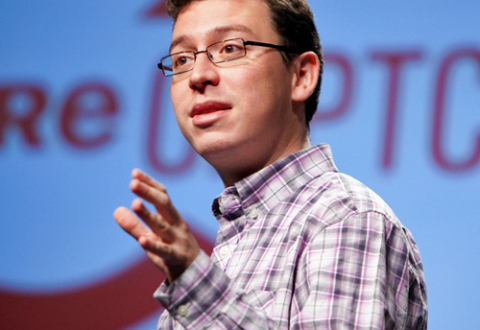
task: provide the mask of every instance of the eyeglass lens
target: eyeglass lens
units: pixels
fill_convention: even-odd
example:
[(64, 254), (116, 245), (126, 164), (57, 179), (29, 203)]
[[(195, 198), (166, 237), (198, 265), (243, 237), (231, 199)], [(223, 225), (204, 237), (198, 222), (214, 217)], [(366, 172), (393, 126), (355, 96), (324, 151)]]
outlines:
[[(206, 51), (209, 58), (213, 63), (217, 64), (234, 60), (242, 57), (246, 55), (246, 51), (243, 39), (238, 38), (221, 41), (213, 44), (207, 47)], [(197, 52), (189, 51), (176, 53), (164, 58), (161, 63), (165, 74), (167, 75), (174, 75), (192, 70), (195, 62), (196, 54), (203, 52), (201, 51)]]

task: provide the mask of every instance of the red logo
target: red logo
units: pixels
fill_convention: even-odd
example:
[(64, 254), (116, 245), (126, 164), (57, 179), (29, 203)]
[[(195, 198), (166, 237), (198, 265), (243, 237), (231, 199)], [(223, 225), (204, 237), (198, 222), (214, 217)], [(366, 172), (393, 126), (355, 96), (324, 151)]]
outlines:
[[(0, 288), (0, 329), (5, 330), (36, 329), (41, 330), (54, 330), (58, 329), (81, 330), (89, 329), (102, 330), (117, 330), (133, 325), (154, 314), (160, 315), (162, 309), (159, 303), (152, 298), (153, 292), (166, 277), (152, 264), (148, 258), (144, 257), (121, 273), (113, 274), (110, 278), (86, 287), (59, 292), (45, 293), (26, 292)], [(166, 17), (166, 0), (156, 0), (144, 13), (145, 19), (157, 19)], [(213, 249), (213, 244), (196, 232), (196, 237), (200, 246), (209, 255)]]
[[(165, 278), (159, 270), (145, 257), (140, 260), (122, 273), (114, 275), (109, 279), (86, 288), (76, 290), (50, 294), (46, 293), (39, 294), (24, 292), (15, 292), (0, 288), (0, 329), (5, 330), (34, 329), (39, 330), (54, 330), (59, 329), (80, 330), (90, 329), (101, 330), (114, 330), (121, 329), (134, 324), (155, 313), (159, 315), (161, 310), (160, 305), (152, 296), (154, 291)], [(196, 237), (200, 247), (209, 255), (213, 249), (212, 244), (197, 233)]]
[(146, 18), (151, 19), (162, 18), (169, 15), (167, 15), (166, 6), (166, 0), (156, 0), (156, 2), (146, 11), (145, 16)]

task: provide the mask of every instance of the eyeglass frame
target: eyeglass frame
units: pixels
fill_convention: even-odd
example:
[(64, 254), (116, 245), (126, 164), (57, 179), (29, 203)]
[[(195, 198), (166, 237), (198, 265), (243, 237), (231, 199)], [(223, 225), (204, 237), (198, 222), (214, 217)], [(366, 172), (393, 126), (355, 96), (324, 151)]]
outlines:
[[(223, 63), (236, 60), (245, 57), (247, 54), (247, 50), (246, 46), (250, 45), (255, 46), (265, 47), (272, 48), (285, 52), (289, 53), (300, 54), (306, 51), (299, 48), (267, 43), (252, 41), (246, 41), (242, 38), (230, 38), (223, 40), (219, 41), (207, 46), (205, 50), (197, 51), (184, 51), (170, 54), (166, 56), (161, 59), (157, 66), (163, 73), (165, 77), (168, 77), (188, 72), (193, 70), (196, 60), (197, 54), (206, 53), (209, 60), (214, 64)], [(217, 44), (226, 42), (232, 40), (242, 40), (244, 48), (244, 53), (242, 56), (226, 60), (218, 61), (214, 62), (211, 57), (208, 51), (209, 48)], [(169, 74), (166, 73), (162, 62), (166, 59), (176, 55), (182, 54), (183, 53), (193, 53), (193, 64), (191, 68), (185, 71)]]

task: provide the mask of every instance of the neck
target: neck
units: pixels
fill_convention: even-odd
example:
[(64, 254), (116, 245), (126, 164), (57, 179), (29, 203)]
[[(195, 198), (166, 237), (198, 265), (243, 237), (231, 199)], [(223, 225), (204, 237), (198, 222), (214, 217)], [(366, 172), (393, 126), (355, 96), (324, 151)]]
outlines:
[(221, 178), (225, 187), (233, 186), (237, 182), (255, 173), (279, 160), (288, 156), (289, 155), (307, 148), (311, 146), (311, 145), (307, 135), (304, 140), (297, 143), (293, 143), (285, 148), (281, 149), (281, 152), (274, 153), (262, 158), (256, 158), (254, 162), (246, 158), (239, 161), (232, 158), (233, 162), (222, 162), (223, 166), (212, 164), (217, 171)]

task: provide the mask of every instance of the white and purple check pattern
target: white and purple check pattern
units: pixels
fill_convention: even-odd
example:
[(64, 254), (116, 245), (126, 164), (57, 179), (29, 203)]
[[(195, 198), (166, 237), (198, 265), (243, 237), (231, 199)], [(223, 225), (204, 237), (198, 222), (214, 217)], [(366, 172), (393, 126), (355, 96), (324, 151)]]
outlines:
[(172, 285), (163, 283), (154, 295), (166, 308), (159, 321), (159, 329), (327, 329), (427, 329), (427, 299), (421, 259), (416, 245), (410, 233), (399, 221), (384, 201), (361, 183), (337, 171), (328, 145), (324, 144), (291, 155), (269, 166), (228, 188), (213, 202), (212, 210), (220, 225), (214, 251), (210, 259), (204, 252)]

